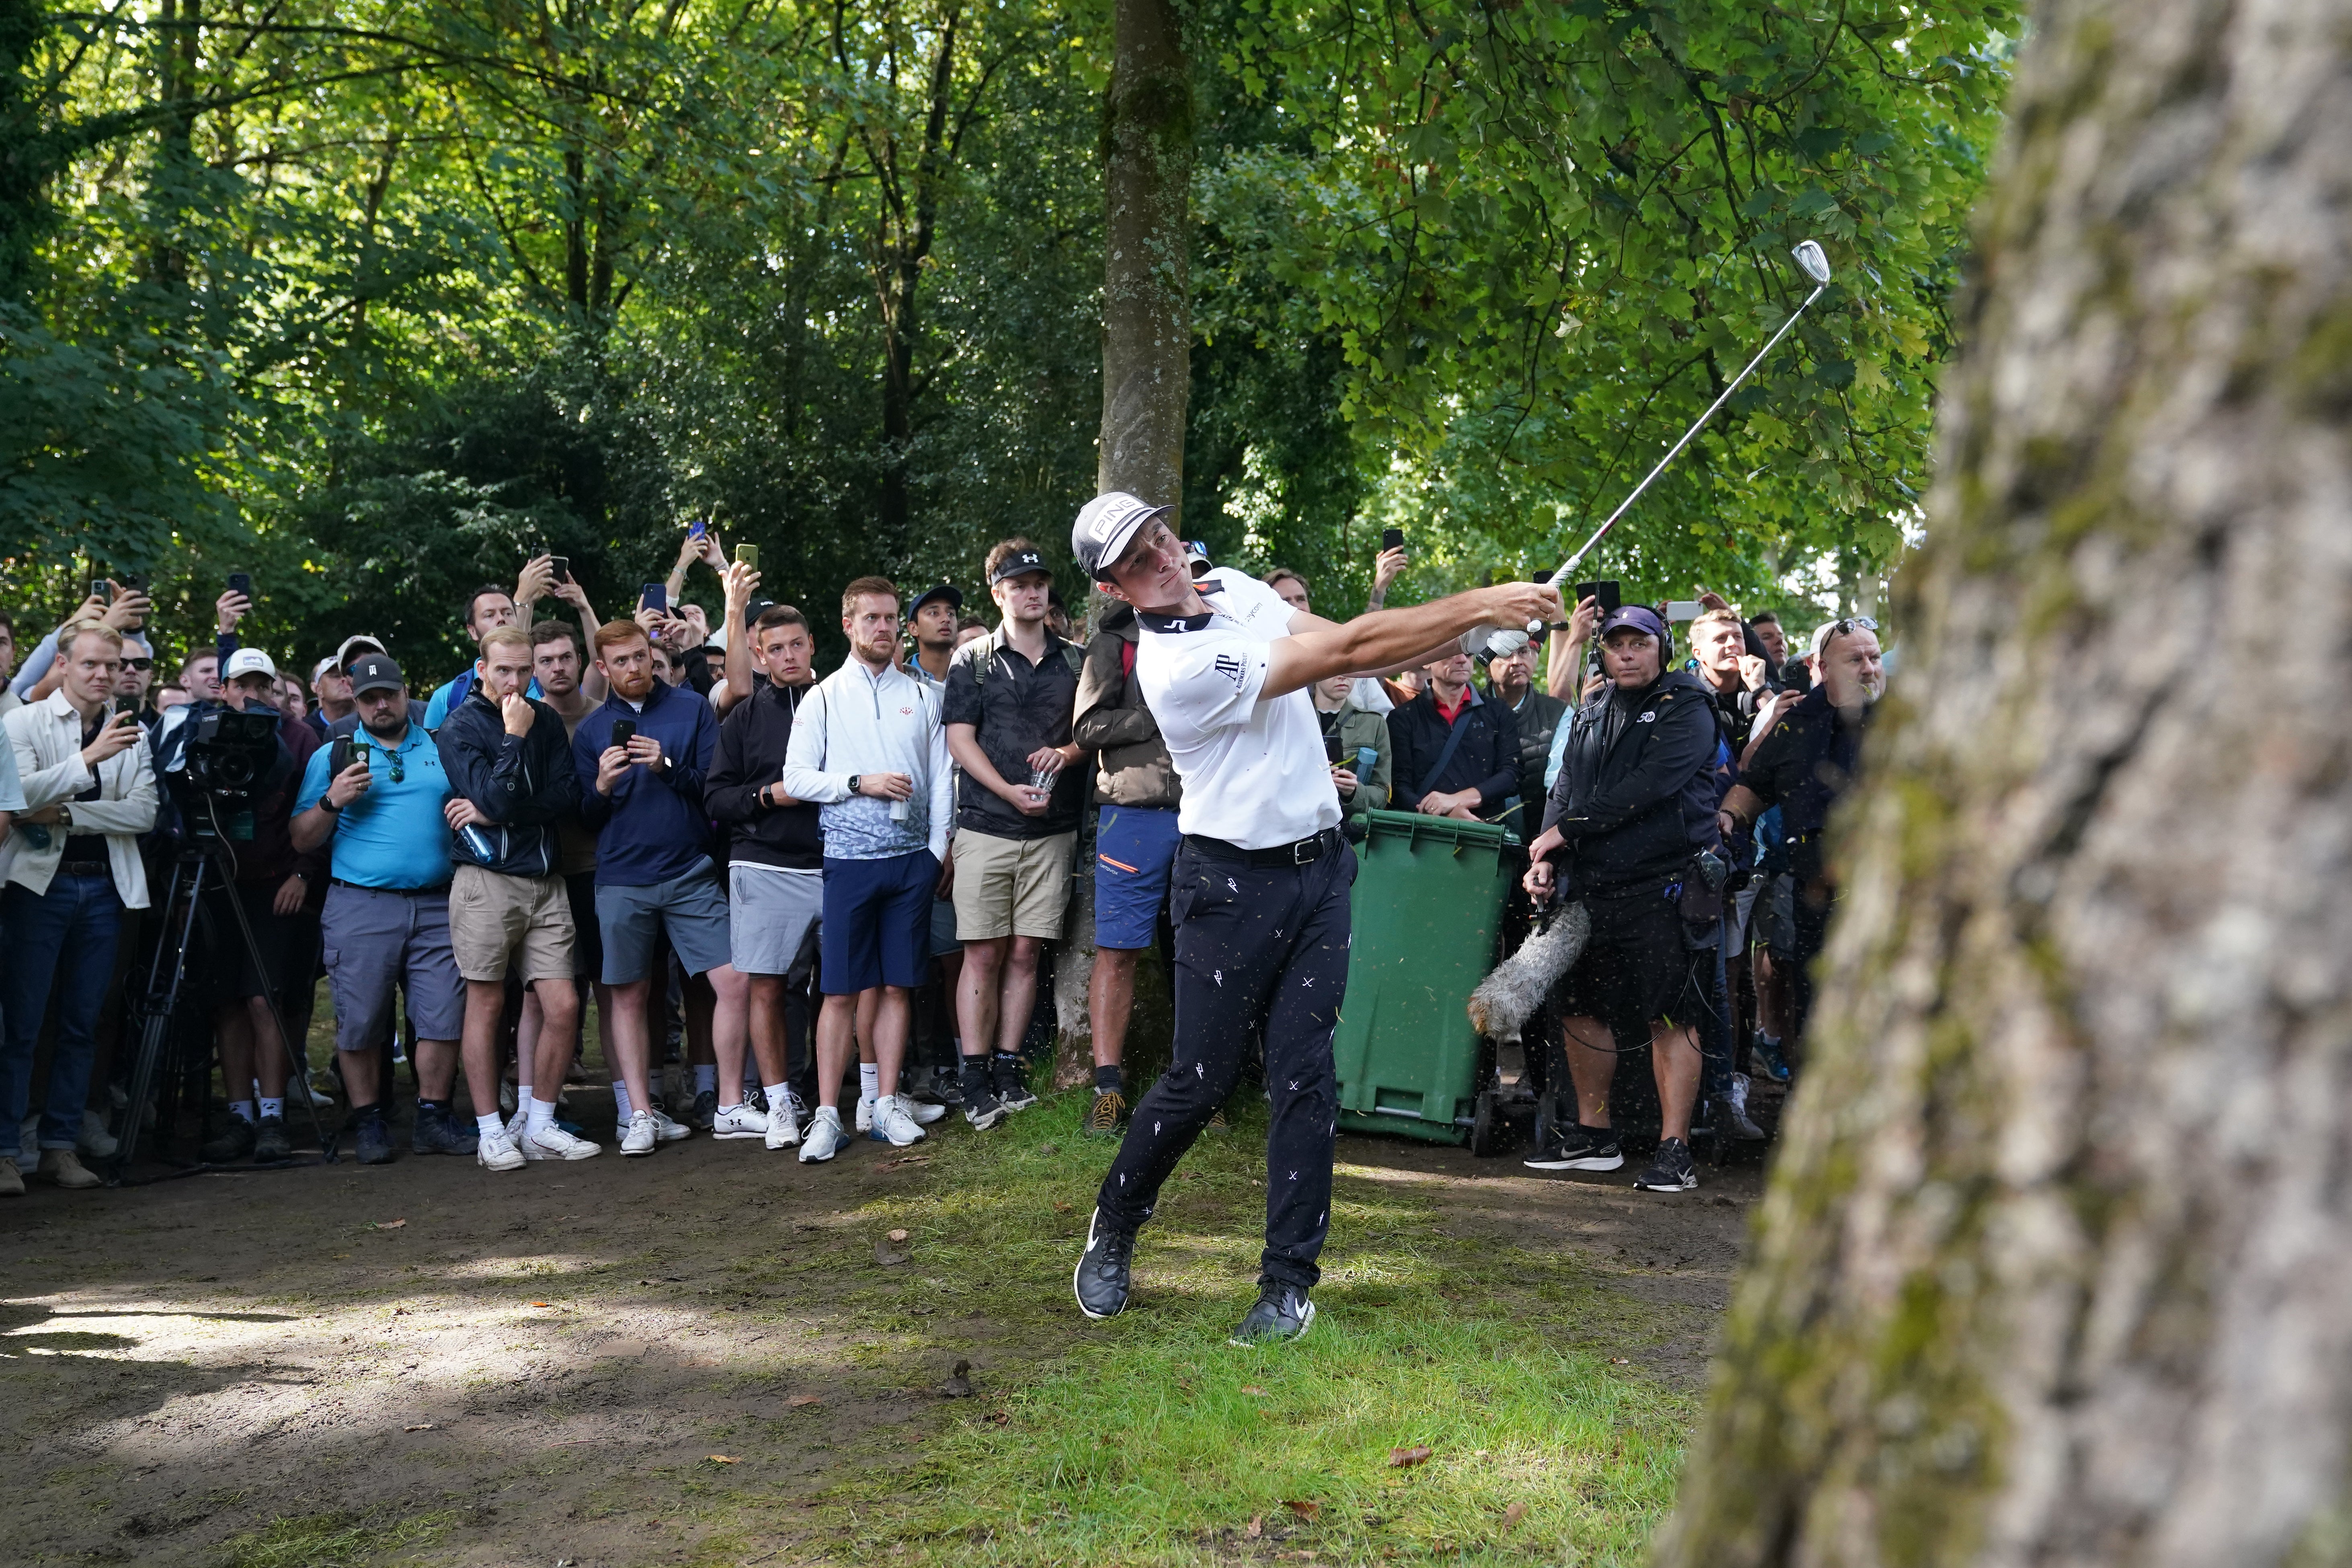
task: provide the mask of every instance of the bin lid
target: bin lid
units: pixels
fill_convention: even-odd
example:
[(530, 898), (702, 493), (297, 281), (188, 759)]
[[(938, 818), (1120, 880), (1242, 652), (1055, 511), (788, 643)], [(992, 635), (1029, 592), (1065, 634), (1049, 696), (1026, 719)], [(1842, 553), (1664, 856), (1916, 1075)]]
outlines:
[(1406, 844), (1431, 843), (1463, 848), (1472, 847), (1496, 849), (1520, 843), (1519, 836), (1503, 825), (1408, 812), (1372, 810), (1362, 815), (1368, 825), (1368, 841), (1400, 841)]

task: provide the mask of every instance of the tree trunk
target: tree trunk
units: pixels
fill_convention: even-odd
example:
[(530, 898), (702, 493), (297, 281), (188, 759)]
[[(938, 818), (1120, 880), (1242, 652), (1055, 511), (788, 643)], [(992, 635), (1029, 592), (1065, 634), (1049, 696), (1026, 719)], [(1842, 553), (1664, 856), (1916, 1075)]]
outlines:
[(2352, 31), (2341, 3), (2067, 0), (2043, 6), (2019, 68), (2008, 137), (1979, 226), (1979, 278), (1949, 379), (1927, 556), (1904, 585), (1909, 647), (1867, 791), (1844, 825), (1845, 894), (1828, 952), (1817, 1047), (1797, 1099), (1662, 1564), (2263, 1564), (2347, 1560), (2347, 1417), (2352, 1410), (2352, 715), (2339, 691), (2352, 575)]
[(1097, 490), (1126, 490), (1156, 504), (1181, 505), (1184, 437), (1189, 387), (1189, 184), (1192, 167), (1193, 109), (1191, 80), (1178, 12), (1170, 0), (1116, 0), (1113, 71), (1105, 103), (1102, 145), (1106, 176), (1106, 257), (1103, 342), (1103, 405)]

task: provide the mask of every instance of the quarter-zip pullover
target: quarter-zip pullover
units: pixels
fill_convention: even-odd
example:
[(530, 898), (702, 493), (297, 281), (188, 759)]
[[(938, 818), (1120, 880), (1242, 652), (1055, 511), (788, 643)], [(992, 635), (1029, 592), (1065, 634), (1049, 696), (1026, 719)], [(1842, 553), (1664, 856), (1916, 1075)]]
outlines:
[[(794, 799), (818, 804), (826, 858), (879, 860), (927, 848), (944, 862), (953, 808), (953, 778), (945, 737), (940, 691), (893, 666), (876, 673), (854, 657), (815, 688), (795, 712), (782, 783)], [(905, 773), (915, 784), (902, 820), (892, 820), (892, 802), (850, 792), (851, 777), (879, 773)]]

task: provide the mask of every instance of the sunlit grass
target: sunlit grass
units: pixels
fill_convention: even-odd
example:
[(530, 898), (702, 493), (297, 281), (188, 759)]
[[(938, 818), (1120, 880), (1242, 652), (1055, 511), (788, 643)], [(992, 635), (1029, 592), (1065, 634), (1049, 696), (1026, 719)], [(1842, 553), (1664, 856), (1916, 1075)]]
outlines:
[(337, 1511), (310, 1516), (278, 1519), (263, 1528), (236, 1536), (223, 1547), (227, 1568), (341, 1568), (347, 1564), (395, 1561), (407, 1551), (434, 1544), (456, 1521), (456, 1515), (445, 1512), (413, 1514), (384, 1512), (381, 1517)]

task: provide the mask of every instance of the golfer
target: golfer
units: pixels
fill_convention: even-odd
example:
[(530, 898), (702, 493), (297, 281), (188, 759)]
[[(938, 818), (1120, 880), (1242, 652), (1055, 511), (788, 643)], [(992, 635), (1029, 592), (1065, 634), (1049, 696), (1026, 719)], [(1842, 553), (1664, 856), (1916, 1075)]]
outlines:
[(1169, 1173), (1233, 1089), (1251, 1030), (1262, 1027), (1270, 1098), (1266, 1231), (1258, 1298), (1233, 1338), (1239, 1344), (1295, 1340), (1311, 1325), (1319, 1253), (1328, 1231), (1337, 1103), (1331, 1042), (1346, 983), (1355, 860), (1338, 828), (1342, 817), (1308, 687), (1331, 675), (1421, 664), (1468, 628), (1559, 619), (1558, 595), (1536, 584), (1507, 584), (1412, 607), (1369, 613), (1341, 626), (1293, 608), (1263, 584), (1226, 567), (1192, 578), (1182, 545), (1162, 520), (1170, 510), (1114, 491), (1087, 503), (1073, 528), (1073, 552), (1109, 595), (1136, 606), (1140, 631), (1134, 674), (1182, 782), (1180, 847), (1171, 876), (1176, 1032), (1171, 1068), (1141, 1099), (1098, 1197), (1073, 1287), (1087, 1317), (1107, 1320), (1128, 1306), (1133, 1242)]

